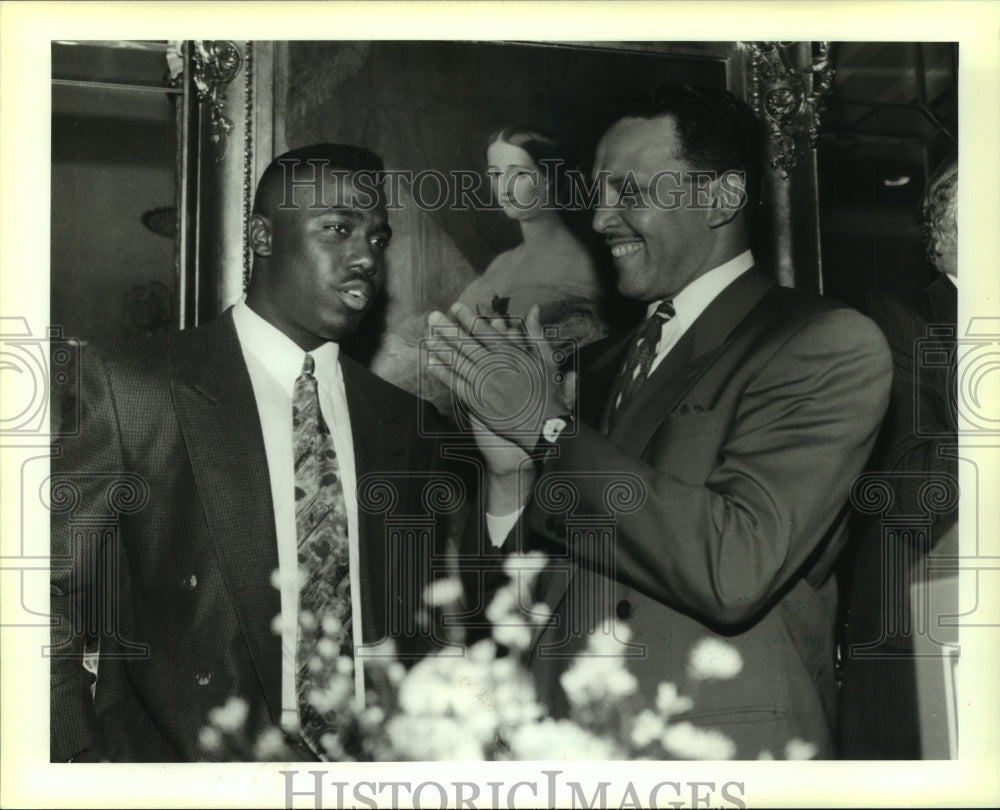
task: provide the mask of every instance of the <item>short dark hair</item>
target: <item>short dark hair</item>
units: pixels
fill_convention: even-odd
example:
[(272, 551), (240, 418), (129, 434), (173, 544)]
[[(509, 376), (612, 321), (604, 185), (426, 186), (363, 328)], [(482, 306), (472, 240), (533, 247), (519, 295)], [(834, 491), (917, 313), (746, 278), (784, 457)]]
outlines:
[(349, 172), (368, 171), (381, 175), (384, 171), (384, 162), (380, 156), (363, 147), (345, 144), (320, 143), (291, 150), (275, 158), (264, 171), (256, 189), (253, 208), (254, 212), (262, 212), (266, 207), (266, 199), (276, 184), (284, 179), (289, 165), (293, 166), (293, 172), (300, 166), (317, 162), (325, 164), (330, 168), (344, 170)]
[(651, 119), (669, 116), (675, 125), (681, 153), (676, 156), (699, 168), (718, 172), (737, 171), (745, 175), (747, 226), (754, 229), (761, 199), (765, 152), (765, 139), (762, 125), (752, 108), (726, 89), (698, 88), (688, 85), (662, 85), (643, 95), (637, 97), (618, 110), (618, 120), (625, 118)]

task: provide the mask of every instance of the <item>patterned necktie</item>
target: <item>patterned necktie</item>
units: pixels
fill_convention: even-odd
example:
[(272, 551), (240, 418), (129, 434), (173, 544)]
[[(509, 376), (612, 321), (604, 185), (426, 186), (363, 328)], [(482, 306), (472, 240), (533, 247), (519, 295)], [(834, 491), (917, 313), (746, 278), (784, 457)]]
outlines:
[(311, 703), (310, 696), (314, 690), (325, 691), (338, 655), (352, 655), (350, 573), (346, 510), (338, 463), (331, 435), (320, 410), (313, 356), (306, 354), (301, 374), (296, 381), (293, 398), (293, 441), (299, 580), (298, 628), (296, 658), (296, 687), (301, 736), (314, 752), (325, 759), (321, 737), (331, 729), (337, 718), (326, 716)]
[(660, 303), (654, 313), (639, 326), (625, 364), (615, 387), (614, 403), (608, 427), (613, 426), (619, 416), (648, 377), (662, 332), (663, 325), (676, 315), (670, 300)]

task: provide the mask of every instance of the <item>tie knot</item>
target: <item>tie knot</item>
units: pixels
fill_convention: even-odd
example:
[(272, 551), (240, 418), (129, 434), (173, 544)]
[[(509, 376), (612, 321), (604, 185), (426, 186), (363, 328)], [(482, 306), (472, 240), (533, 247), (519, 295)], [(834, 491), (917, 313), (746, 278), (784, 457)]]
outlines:
[(674, 317), (676, 313), (671, 300), (667, 300), (660, 303), (655, 310), (654, 315), (660, 318), (664, 321), (668, 320)]
[(309, 376), (313, 375), (315, 367), (315, 361), (312, 355), (306, 352), (301, 373)]

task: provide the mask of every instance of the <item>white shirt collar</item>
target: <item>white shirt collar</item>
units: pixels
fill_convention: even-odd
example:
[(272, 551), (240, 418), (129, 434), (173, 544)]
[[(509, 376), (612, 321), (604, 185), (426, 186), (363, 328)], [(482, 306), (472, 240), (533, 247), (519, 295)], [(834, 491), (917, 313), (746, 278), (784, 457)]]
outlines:
[[(679, 321), (679, 325), (685, 330), (697, 319), (708, 305), (734, 280), (754, 266), (754, 260), (751, 250), (747, 250), (737, 256), (705, 273), (691, 282), (671, 299), (676, 313), (674, 320)], [(651, 317), (663, 299), (651, 303), (647, 309), (647, 317)]]
[[(249, 355), (288, 391), (294, 390), (295, 381), (301, 372), (306, 353), (286, 335), (251, 309), (246, 303), (244, 297), (233, 308), (233, 318), (239, 340), (244, 352)], [(339, 357), (339, 344), (330, 341), (309, 352), (315, 360), (314, 374), (319, 382), (333, 381), (337, 373)]]

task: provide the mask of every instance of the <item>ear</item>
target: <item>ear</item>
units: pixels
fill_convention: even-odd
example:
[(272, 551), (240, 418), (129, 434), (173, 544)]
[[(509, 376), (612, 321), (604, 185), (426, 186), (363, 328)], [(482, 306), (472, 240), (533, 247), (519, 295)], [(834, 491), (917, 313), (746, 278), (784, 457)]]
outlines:
[(270, 218), (258, 213), (252, 215), (249, 228), (249, 243), (252, 250), (256, 256), (265, 257), (269, 256), (271, 252), (272, 224)]
[(712, 181), (710, 188), (712, 203), (708, 221), (709, 227), (720, 227), (734, 220), (739, 212), (746, 203), (747, 197), (745, 186), (745, 176), (742, 172), (729, 171)]

